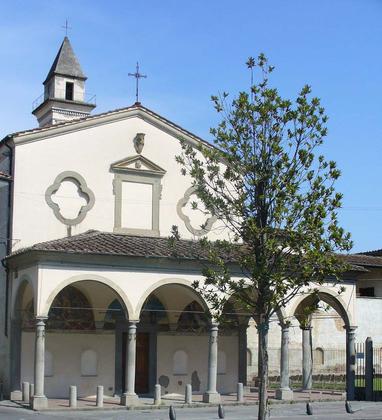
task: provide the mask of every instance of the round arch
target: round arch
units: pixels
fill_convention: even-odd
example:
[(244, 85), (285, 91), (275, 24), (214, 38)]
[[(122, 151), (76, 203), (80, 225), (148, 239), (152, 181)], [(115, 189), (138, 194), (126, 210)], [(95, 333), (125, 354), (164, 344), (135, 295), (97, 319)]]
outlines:
[(50, 307), (54, 299), (66, 286), (83, 281), (94, 281), (103, 284), (112, 289), (116, 293), (120, 300), (129, 319), (134, 319), (131, 317), (134, 312), (131, 304), (129, 300), (126, 295), (121, 288), (112, 281), (105, 277), (97, 275), (89, 275), (86, 274), (74, 276), (63, 281), (51, 292), (48, 298), (45, 303), (44, 307), (40, 315), (43, 316), (47, 316), (49, 312)]
[(146, 300), (150, 295), (152, 293), (159, 288), (166, 285), (178, 285), (183, 286), (188, 289), (191, 290), (200, 301), (205, 310), (209, 313), (212, 313), (211, 308), (205, 300), (190, 284), (190, 282), (184, 279), (175, 278), (165, 278), (167, 279), (162, 279), (151, 285), (144, 293), (140, 298), (136, 307), (135, 314), (135, 319), (139, 319), (140, 314), (144, 304)]
[(34, 314), (36, 314), (36, 299), (35, 294), (34, 285), (30, 277), (25, 274), (21, 276), (18, 287), (17, 288), (14, 297), (12, 308), (13, 308), (12, 312), (12, 316), (16, 319), (18, 319), (21, 302), (24, 295), (25, 291), (28, 286), (31, 290), (32, 294), (33, 310)]
[(331, 290), (324, 287), (320, 287), (317, 293), (311, 293), (305, 294), (298, 298), (294, 304), (291, 311), (291, 315), (295, 316), (299, 308), (303, 307), (305, 302), (309, 301), (311, 299), (316, 295), (322, 301), (329, 305), (340, 315), (344, 322), (346, 327), (353, 326), (353, 321), (352, 314), (348, 311), (345, 303), (341, 297), (335, 292)]
[[(279, 308), (276, 313), (277, 316), (280, 324), (284, 324), (285, 323), (287, 319), (287, 315), (285, 309), (283, 308)], [(231, 295), (227, 295), (227, 302), (228, 302), (232, 299), (234, 299), (234, 295), (232, 293)], [(247, 324), (252, 316), (249, 313), (248, 315)]]

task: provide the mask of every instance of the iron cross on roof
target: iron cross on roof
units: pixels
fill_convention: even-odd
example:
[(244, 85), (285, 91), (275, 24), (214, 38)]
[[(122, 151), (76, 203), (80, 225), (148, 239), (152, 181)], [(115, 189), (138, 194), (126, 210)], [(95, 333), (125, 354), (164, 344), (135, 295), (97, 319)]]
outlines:
[(128, 73), (128, 76), (131, 76), (136, 78), (136, 103), (139, 104), (139, 79), (142, 78), (147, 78), (147, 76), (140, 73), (139, 70), (139, 64), (137, 61), (136, 66), (136, 72), (134, 73)]
[(68, 25), (68, 21), (66, 18), (65, 25), (60, 27), (63, 29), (65, 29), (65, 34), (67, 37), (68, 33), (68, 30), (72, 28)]

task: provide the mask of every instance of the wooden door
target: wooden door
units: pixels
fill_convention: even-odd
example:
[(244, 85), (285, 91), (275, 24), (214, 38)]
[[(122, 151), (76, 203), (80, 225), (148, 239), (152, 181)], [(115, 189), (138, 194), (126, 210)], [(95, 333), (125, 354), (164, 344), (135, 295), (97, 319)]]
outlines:
[(149, 392), (149, 333), (137, 333), (137, 340), (136, 363), (136, 371), (135, 386), (137, 394), (144, 394)]
[[(135, 389), (136, 394), (145, 394), (149, 392), (149, 333), (143, 333), (137, 332), (136, 353), (136, 366)], [(126, 368), (127, 346), (127, 333), (123, 333), (122, 352), (122, 389), (125, 390), (126, 378)]]

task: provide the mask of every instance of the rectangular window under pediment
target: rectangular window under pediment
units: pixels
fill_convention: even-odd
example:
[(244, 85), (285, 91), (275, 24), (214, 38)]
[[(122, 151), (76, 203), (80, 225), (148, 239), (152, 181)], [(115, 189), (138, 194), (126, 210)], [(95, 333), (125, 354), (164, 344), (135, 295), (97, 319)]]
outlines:
[(115, 214), (114, 233), (121, 233), (154, 236), (159, 236), (159, 206), (161, 191), (161, 180), (165, 172), (164, 170), (142, 156), (137, 156), (123, 160), (112, 165), (111, 169), (114, 175)]

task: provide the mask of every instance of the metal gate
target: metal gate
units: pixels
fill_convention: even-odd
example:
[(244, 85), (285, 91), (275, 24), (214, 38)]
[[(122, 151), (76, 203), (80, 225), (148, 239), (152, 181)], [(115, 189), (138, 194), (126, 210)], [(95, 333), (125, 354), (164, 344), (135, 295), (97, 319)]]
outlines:
[(373, 344), (372, 338), (368, 337), (364, 343), (356, 343), (356, 358), (355, 381), (355, 400), (378, 401), (382, 401), (382, 345)]

